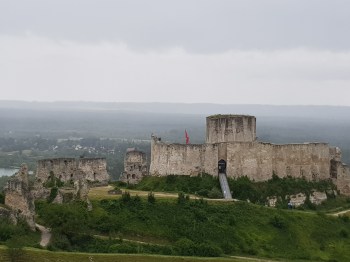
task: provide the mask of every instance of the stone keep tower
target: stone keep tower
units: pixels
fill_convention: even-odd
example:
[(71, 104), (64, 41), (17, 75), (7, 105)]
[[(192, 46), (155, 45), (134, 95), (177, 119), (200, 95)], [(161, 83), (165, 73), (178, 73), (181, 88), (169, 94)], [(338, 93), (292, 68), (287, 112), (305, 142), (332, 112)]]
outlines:
[(212, 144), (228, 142), (252, 142), (256, 140), (256, 119), (254, 116), (242, 115), (213, 115), (206, 118), (206, 144)]

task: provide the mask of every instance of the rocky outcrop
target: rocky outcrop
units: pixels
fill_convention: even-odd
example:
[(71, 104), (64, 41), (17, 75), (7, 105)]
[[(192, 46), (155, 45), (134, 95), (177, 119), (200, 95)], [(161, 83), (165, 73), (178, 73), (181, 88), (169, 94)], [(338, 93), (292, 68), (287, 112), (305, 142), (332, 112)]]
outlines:
[[(327, 200), (327, 194), (324, 192), (313, 191), (308, 197), (305, 193), (300, 193), (293, 195), (289, 195), (285, 196), (285, 200), (289, 199), (289, 205), (292, 207), (298, 207), (304, 204), (308, 198), (312, 204), (319, 205), (323, 202)], [(267, 198), (267, 202), (266, 205), (270, 207), (276, 207), (276, 205), (278, 201), (282, 201), (281, 197), (272, 196), (272, 197)], [(332, 194), (334, 193), (333, 191)]]
[(34, 218), (35, 212), (34, 199), (29, 187), (28, 174), (28, 169), (27, 165), (23, 164), (17, 174), (8, 181), (6, 186), (4, 190), (5, 194), (5, 205), (11, 209), (14, 213), (16, 218), (21, 218), (25, 219), (30, 227), (34, 232), (35, 226)]
[(317, 192), (313, 192), (309, 197), (310, 202), (313, 204), (318, 205), (323, 204), (321, 203), (327, 200), (327, 194), (324, 192), (319, 192), (315, 191)]

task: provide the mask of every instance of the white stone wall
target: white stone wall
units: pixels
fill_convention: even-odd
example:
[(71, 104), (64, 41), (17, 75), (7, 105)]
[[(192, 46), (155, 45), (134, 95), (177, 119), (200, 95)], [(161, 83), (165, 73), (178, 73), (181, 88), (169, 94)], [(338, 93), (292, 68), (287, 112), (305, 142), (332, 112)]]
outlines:
[[(328, 145), (323, 143), (278, 145), (256, 142), (246, 143), (242, 142), (213, 144), (194, 145), (174, 144), (168, 144), (158, 141), (152, 141), (152, 149), (150, 173), (153, 175), (158, 175), (163, 176), (172, 174), (185, 175), (194, 175), (204, 172), (216, 176), (218, 171), (217, 166), (220, 159), (227, 161), (227, 177), (235, 177), (246, 176), (255, 181), (262, 181), (270, 179), (274, 173), (280, 177), (290, 176), (295, 177), (304, 177), (309, 180), (321, 180), (330, 178), (330, 165), (331, 155)], [(344, 181), (350, 178), (349, 167), (340, 164), (338, 168), (339, 177)]]

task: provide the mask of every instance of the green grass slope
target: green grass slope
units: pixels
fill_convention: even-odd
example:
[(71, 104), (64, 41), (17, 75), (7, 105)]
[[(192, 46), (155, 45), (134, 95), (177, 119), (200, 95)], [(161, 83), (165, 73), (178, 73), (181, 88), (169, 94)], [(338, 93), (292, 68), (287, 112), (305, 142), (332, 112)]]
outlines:
[[(37, 249), (27, 249), (29, 248), (12, 250), (0, 245), (0, 262), (10, 262), (12, 261), (21, 262), (80, 262), (84, 261), (91, 262), (89, 261), (98, 262), (215, 262), (236, 262), (255, 261), (255, 260), (240, 258), (204, 258), (182, 257), (169, 256), (149, 255), (120, 254), (103, 254), (83, 253), (61, 252), (53, 252)], [(263, 262), (265, 260), (258, 260)]]
[[(133, 197), (126, 194), (119, 198), (93, 202), (94, 209), (89, 212), (84, 205), (78, 203), (62, 205), (57, 205), (40, 202), (37, 206), (40, 222), (52, 228), (54, 235), (50, 249), (55, 250), (62, 250), (103, 253), (132, 253), (197, 256), (244, 255), (269, 258), (277, 258), (285, 260), (301, 259), (319, 261), (350, 261), (350, 225), (349, 218), (343, 217), (339, 218), (313, 213), (306, 213), (295, 210), (285, 210), (273, 209), (242, 202), (237, 203), (229, 202), (225, 203), (207, 202), (200, 200), (189, 200), (184, 197), (177, 199), (162, 201), (158, 200), (149, 202), (145, 198)], [(144, 241), (149, 243), (123, 241), (123, 238)], [(109, 237), (105, 240), (93, 237), (95, 235), (104, 235)]]

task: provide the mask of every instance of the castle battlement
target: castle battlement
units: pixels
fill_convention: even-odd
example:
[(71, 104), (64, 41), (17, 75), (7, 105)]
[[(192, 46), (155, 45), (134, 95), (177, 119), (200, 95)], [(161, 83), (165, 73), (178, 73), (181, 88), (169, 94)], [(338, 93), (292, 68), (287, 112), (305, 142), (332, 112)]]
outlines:
[(295, 177), (304, 177), (309, 180), (327, 180), (332, 179), (342, 194), (350, 195), (350, 168), (341, 162), (341, 150), (324, 142), (314, 143), (275, 144), (256, 141), (256, 117), (246, 115), (214, 115), (206, 117), (206, 144), (171, 144), (162, 142), (160, 138), (152, 135), (150, 173), (151, 175), (164, 176), (173, 174), (180, 175), (197, 175), (204, 172), (217, 177), (219, 170), (218, 165), (219, 161), (225, 163), (227, 177), (234, 178), (246, 176), (255, 181), (264, 181), (270, 179), (274, 173), (280, 177), (290, 176)]

